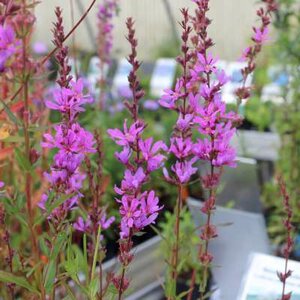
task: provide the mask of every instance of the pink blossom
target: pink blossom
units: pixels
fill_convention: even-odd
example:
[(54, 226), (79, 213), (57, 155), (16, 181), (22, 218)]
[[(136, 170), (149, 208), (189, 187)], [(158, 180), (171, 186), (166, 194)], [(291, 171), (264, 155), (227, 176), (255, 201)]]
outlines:
[(193, 144), (190, 138), (185, 139), (177, 137), (173, 138), (171, 138), (171, 145), (169, 151), (172, 153), (179, 159), (187, 158), (192, 152)]
[(70, 82), (71, 88), (65, 88), (55, 89), (53, 93), (54, 98), (53, 102), (48, 100), (45, 103), (48, 108), (59, 111), (63, 114), (67, 114), (70, 119), (73, 120), (79, 112), (83, 112), (85, 109), (82, 107), (87, 103), (92, 103), (93, 99), (88, 94), (86, 95), (83, 94), (84, 83), (82, 79), (78, 79), (80, 80)]
[(167, 151), (167, 146), (161, 141), (159, 141), (153, 144), (153, 138), (151, 137), (144, 141), (142, 140), (139, 141), (139, 148), (142, 153), (143, 157), (143, 162), (144, 160), (147, 164), (147, 170), (148, 172), (152, 172), (157, 169), (161, 167), (165, 158), (165, 156), (159, 153), (157, 153), (161, 150)]
[(209, 73), (216, 72), (217, 69), (215, 65), (217, 61), (217, 59), (213, 57), (214, 56), (210, 53), (205, 57), (202, 53), (198, 53), (197, 56), (198, 59), (194, 70), (197, 72), (202, 72)]
[(130, 148), (128, 147), (124, 147), (122, 151), (120, 152), (116, 152), (115, 155), (118, 160), (125, 165), (127, 165), (131, 156), (132, 152)]
[(180, 114), (178, 119), (176, 123), (177, 129), (183, 132), (185, 131), (193, 125), (193, 121), (194, 115), (192, 114), (186, 114), (183, 118), (183, 116), (184, 115)]
[(122, 221), (126, 224), (127, 227), (131, 228), (133, 227), (136, 220), (141, 214), (141, 210), (139, 209), (140, 205), (140, 203), (137, 199), (124, 195), (121, 200), (121, 203), (122, 205), (120, 209), (120, 213), (122, 217)]
[(197, 160), (196, 156), (195, 158), (194, 156), (191, 160), (182, 162), (178, 161), (171, 167), (171, 169), (175, 174), (180, 183), (183, 184), (187, 183), (190, 179), (192, 175), (196, 173), (198, 169), (195, 167), (193, 167), (193, 165)]
[(116, 187), (115, 185), (115, 190), (117, 194), (122, 195), (126, 193), (130, 193), (136, 190), (138, 190), (145, 180), (146, 176), (142, 167), (139, 167), (136, 172), (133, 172), (127, 169), (124, 174), (124, 178), (121, 183), (121, 188)]
[(154, 223), (158, 215), (158, 212), (163, 208), (158, 205), (159, 201), (158, 197), (155, 196), (155, 192), (154, 191), (150, 191), (150, 192), (144, 194), (141, 200), (141, 209), (144, 217), (145, 215), (146, 217), (142, 222), (140, 226), (144, 227), (150, 224)]
[(7, 66), (7, 61), (18, 51), (18, 47), (21, 43), (20, 41), (16, 39), (15, 33), (13, 28), (9, 25), (0, 25), (0, 72), (3, 72)]
[(268, 39), (268, 35), (269, 31), (268, 27), (264, 27), (263, 29), (259, 28), (253, 28), (254, 32), (253, 40), (258, 43), (261, 44), (265, 43)]
[[(73, 224), (73, 228), (78, 231), (80, 231), (86, 233), (92, 233), (94, 229), (93, 227), (94, 225), (91, 219), (90, 215), (89, 214), (87, 218), (85, 221), (82, 217), (78, 217), (77, 221)], [(115, 217), (113, 217), (107, 218), (107, 217), (106, 213), (102, 212), (101, 215), (100, 219), (96, 222), (97, 228), (100, 224), (101, 228), (101, 230), (105, 230), (108, 229), (115, 220)]]
[(183, 85), (183, 81), (179, 79), (176, 84), (175, 89), (174, 91), (170, 89), (168, 89), (164, 90), (165, 94), (163, 95), (159, 101), (160, 105), (166, 108), (173, 109), (176, 107), (176, 100), (177, 102), (180, 98), (184, 97), (184, 92), (182, 92)]
[(116, 143), (117, 144), (121, 146), (129, 146), (136, 142), (139, 136), (143, 131), (145, 126), (142, 122), (136, 122), (131, 125), (129, 129), (128, 130), (127, 124), (127, 120), (125, 120), (123, 125), (124, 131), (124, 132), (118, 129), (108, 129), (107, 132), (110, 136)]
[(50, 134), (44, 134), (44, 139), (45, 141), (41, 143), (42, 147), (53, 148), (57, 148), (62, 150), (67, 153), (71, 152), (75, 153), (76, 152), (80, 152), (84, 154), (89, 153), (95, 153), (94, 144), (95, 142), (92, 134), (81, 127), (78, 123), (74, 123), (71, 127), (67, 129), (63, 124), (55, 126), (56, 133), (54, 137)]

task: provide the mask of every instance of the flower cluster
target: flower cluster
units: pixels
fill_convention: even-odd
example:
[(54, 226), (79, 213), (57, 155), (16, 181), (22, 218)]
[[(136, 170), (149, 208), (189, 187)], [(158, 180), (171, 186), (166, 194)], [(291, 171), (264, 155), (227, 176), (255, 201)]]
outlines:
[(140, 89), (140, 83), (137, 77), (137, 72), (140, 66), (136, 58), (137, 53), (136, 49), (137, 45), (137, 41), (135, 37), (135, 31), (133, 27), (133, 21), (130, 17), (126, 23), (128, 30), (128, 35), (127, 39), (131, 46), (131, 53), (128, 58), (129, 63), (133, 66), (128, 78), (132, 101), (126, 100), (124, 104), (130, 113), (132, 118), (132, 124), (128, 125), (126, 119), (124, 122), (123, 131), (119, 129), (109, 129), (108, 134), (117, 144), (123, 148), (120, 152), (115, 153), (116, 158), (125, 166), (124, 176), (120, 186), (115, 186), (115, 191), (119, 196), (117, 201), (120, 205), (119, 211), (121, 216), (120, 235), (120, 239), (119, 244), (120, 248), (119, 259), (122, 266), (122, 271), (121, 275), (117, 275), (113, 274), (112, 282), (117, 289), (119, 294), (118, 299), (122, 299), (122, 295), (129, 286), (129, 280), (125, 277), (126, 270), (133, 258), (133, 254), (130, 252), (132, 248), (132, 236), (140, 231), (145, 227), (155, 222), (159, 212), (162, 208), (159, 204), (159, 200), (154, 191), (150, 190), (143, 191), (143, 186), (149, 179), (150, 173), (158, 169), (163, 165), (165, 158), (160, 152), (167, 149), (165, 144), (162, 141), (154, 142), (152, 138), (144, 139), (142, 138), (146, 125), (138, 116), (139, 106), (140, 101), (144, 95), (144, 91)]
[[(60, 8), (56, 10), (58, 21), (56, 24), (55, 44), (60, 47), (56, 57), (61, 67), (60, 72), (60, 76), (58, 80), (59, 87), (54, 90), (53, 95), (53, 101), (48, 100), (45, 104), (48, 108), (59, 111), (62, 115), (62, 122), (54, 127), (55, 132), (53, 135), (49, 133), (44, 134), (44, 142), (42, 142), (42, 147), (57, 150), (49, 173), (45, 173), (45, 177), (51, 185), (50, 191), (58, 195), (67, 195), (66, 201), (51, 213), (51, 217), (58, 219), (63, 218), (70, 209), (75, 206), (78, 200), (82, 195), (80, 191), (82, 187), (86, 175), (80, 171), (80, 167), (86, 155), (95, 152), (94, 143), (95, 143), (93, 135), (88, 131), (81, 127), (76, 118), (80, 112), (84, 111), (84, 104), (93, 102), (89, 95), (84, 95), (83, 88), (83, 83), (81, 79), (75, 81), (67, 74), (70, 70), (67, 57), (68, 51), (66, 47), (63, 47), (63, 42), (64, 36)], [(47, 207), (47, 200), (53, 201), (48, 195), (44, 194), (39, 205), (45, 211)]]
[(243, 79), (242, 86), (236, 90), (236, 94), (238, 98), (238, 105), (240, 105), (243, 100), (247, 100), (250, 96), (250, 87), (246, 86), (248, 76), (256, 69), (255, 59), (261, 51), (263, 44), (268, 40), (269, 30), (268, 26), (270, 25), (271, 21), (271, 17), (272, 13), (276, 12), (278, 8), (278, 3), (274, 0), (262, 0), (265, 4), (266, 7), (261, 7), (257, 10), (257, 14), (262, 24), (258, 27), (253, 27), (253, 31), (252, 40), (254, 44), (250, 46), (245, 49), (240, 60), (246, 62), (246, 66), (242, 70)]
[(69, 121), (73, 121), (77, 117), (78, 113), (83, 112), (84, 110), (84, 105), (88, 103), (93, 103), (93, 98), (88, 95), (84, 95), (83, 91), (84, 87), (84, 83), (82, 79), (78, 79), (77, 81), (70, 81), (70, 86), (66, 87), (62, 87), (59, 89), (54, 89), (53, 93), (54, 99), (49, 101), (49, 100), (45, 102), (46, 106), (52, 110), (56, 110), (63, 114), (68, 116)]
[(8, 61), (12, 56), (18, 52), (19, 47), (21, 43), (16, 37), (15, 32), (12, 26), (8, 25), (0, 25), (0, 72), (4, 72), (7, 66)]
[(160, 105), (164, 107), (178, 112), (178, 118), (174, 130), (173, 135), (170, 140), (170, 146), (168, 150), (168, 154), (173, 154), (176, 158), (176, 162), (171, 166), (172, 176), (170, 176), (168, 171), (165, 167), (163, 170), (165, 177), (169, 182), (178, 185), (180, 185), (188, 183), (192, 175), (196, 173), (197, 169), (194, 165), (197, 159), (193, 153), (194, 144), (191, 138), (192, 134), (192, 129), (194, 125), (194, 112), (196, 100), (189, 91), (189, 87), (191, 76), (189, 73), (189, 65), (191, 62), (192, 56), (189, 51), (188, 42), (191, 28), (188, 24), (189, 20), (189, 15), (187, 10), (182, 10), (183, 20), (181, 25), (183, 29), (182, 40), (183, 41), (182, 48), (183, 56), (178, 58), (177, 61), (181, 64), (183, 71), (183, 75), (178, 79), (174, 90), (167, 89), (159, 101)]
[[(200, 135), (193, 147), (193, 155), (199, 159), (207, 162), (210, 167), (208, 173), (202, 176), (201, 180), (203, 189), (208, 191), (208, 196), (202, 208), (202, 212), (207, 215), (207, 220), (204, 226), (202, 226), (200, 237), (204, 244), (203, 248), (199, 248), (199, 258), (201, 262), (205, 267), (205, 272), (207, 272), (208, 266), (213, 258), (212, 254), (208, 251), (208, 245), (209, 241), (217, 236), (217, 232), (216, 228), (210, 221), (210, 216), (215, 208), (216, 196), (216, 190), (219, 183), (222, 168), (226, 166), (232, 167), (236, 167), (236, 154), (234, 148), (229, 144), (236, 130), (235, 127), (240, 121), (240, 117), (235, 113), (226, 111), (226, 106), (221, 94), (222, 87), (227, 83), (228, 79), (224, 71), (218, 67), (218, 60), (208, 50), (214, 45), (212, 40), (207, 33), (207, 29), (211, 21), (207, 16), (209, 9), (209, 0), (195, 0), (196, 7), (195, 14), (191, 19), (196, 34), (192, 39), (195, 49), (193, 55), (194, 60), (190, 72), (191, 76), (190, 85), (190, 100), (193, 106), (194, 117), (193, 119), (194, 125)], [(205, 290), (206, 282), (203, 282), (202, 290)]]
[[(206, 56), (198, 52), (198, 57), (202, 58), (196, 64), (193, 70), (193, 76), (197, 76), (202, 81), (198, 95), (203, 101), (196, 103), (194, 122), (198, 131), (205, 137), (198, 140), (194, 148), (194, 154), (200, 159), (209, 161), (214, 167), (221, 167), (227, 165), (233, 167), (235, 166), (235, 151), (230, 145), (230, 141), (235, 132), (232, 120), (238, 120), (238, 116), (231, 112), (227, 113), (225, 104), (221, 97), (221, 88), (227, 81), (224, 70), (219, 70), (216, 65), (217, 61), (216, 59), (212, 59), (203, 64)], [(209, 80), (210, 76), (217, 78), (214, 80)]]
[(132, 53), (128, 59), (133, 68), (129, 76), (129, 80), (132, 96), (132, 103), (126, 102), (125, 104), (132, 116), (134, 122), (128, 127), (126, 119), (124, 122), (123, 131), (119, 129), (109, 129), (108, 134), (118, 145), (123, 147), (122, 151), (116, 153), (115, 156), (126, 168), (122, 182), (120, 187), (115, 186), (115, 192), (122, 198), (117, 200), (120, 204), (121, 224), (121, 239), (125, 239), (140, 231), (146, 226), (155, 222), (160, 209), (158, 197), (156, 197), (154, 190), (142, 192), (142, 187), (149, 179), (149, 174), (162, 166), (165, 158), (160, 152), (167, 149), (165, 145), (162, 141), (154, 142), (153, 138), (143, 139), (142, 135), (146, 126), (143, 121), (138, 118), (138, 108), (140, 99), (144, 96), (143, 91), (139, 90), (139, 83), (136, 74), (140, 64), (136, 59), (136, 50), (137, 42), (134, 36), (133, 21), (128, 18), (127, 25), (129, 32), (128, 39), (132, 47)]
[[(231, 139), (235, 132), (235, 123), (239, 121), (239, 116), (233, 112), (226, 112), (226, 105), (221, 96), (221, 89), (227, 83), (228, 79), (224, 71), (218, 68), (217, 59), (206, 50), (213, 46), (212, 40), (207, 36), (207, 28), (211, 21), (206, 16), (208, 9), (208, 0), (195, 0), (197, 7), (194, 18), (190, 16), (187, 10), (182, 10), (183, 20), (181, 24), (183, 31), (181, 36), (182, 40), (182, 56), (177, 59), (183, 70), (182, 76), (177, 80), (174, 90), (165, 90), (165, 94), (160, 98), (160, 103), (163, 107), (178, 112), (178, 117), (168, 151), (177, 159), (171, 167), (172, 175), (164, 168), (164, 174), (167, 181), (178, 186), (178, 196), (176, 208), (177, 222), (174, 233), (177, 237), (174, 247), (173, 256), (170, 261), (172, 265), (172, 280), (176, 282), (177, 274), (177, 261), (179, 244), (180, 210), (182, 206), (182, 186), (189, 182), (198, 169), (195, 164), (199, 160), (207, 161), (210, 165), (210, 173), (202, 177), (203, 189), (208, 189), (210, 196), (205, 202), (202, 211), (209, 216), (215, 206), (215, 190), (219, 183), (220, 173), (216, 173), (214, 169), (220, 169), (225, 166), (235, 167), (236, 152), (230, 145)], [(201, 230), (201, 238), (206, 244), (199, 253), (200, 262), (207, 268), (213, 257), (208, 251), (208, 241), (217, 235), (215, 226), (208, 222)], [(193, 136), (195, 128), (199, 133), (201, 137), (194, 141)], [(192, 29), (189, 25), (191, 20), (196, 35), (191, 36)], [(194, 51), (188, 47), (190, 39), (194, 46)]]
[[(89, 215), (85, 221), (82, 217), (79, 217), (76, 222), (73, 226), (76, 230), (87, 233), (93, 233), (94, 229), (94, 225), (92, 221), (90, 216)], [(106, 214), (104, 212), (103, 214), (96, 223), (97, 227), (97, 229), (100, 225), (102, 230), (108, 229), (115, 220), (115, 217), (111, 217), (107, 218)]]
[[(122, 198), (118, 202), (120, 203), (121, 225), (121, 231), (120, 235), (122, 239), (127, 238), (131, 235), (142, 230), (146, 226), (153, 223), (157, 217), (160, 209), (158, 197), (156, 197), (154, 191), (141, 192), (143, 185), (148, 181), (150, 173), (156, 170), (162, 166), (165, 158), (160, 152), (167, 149), (165, 144), (160, 141), (153, 143), (152, 137), (143, 141), (142, 136), (145, 126), (141, 120), (133, 123), (128, 130), (125, 120), (124, 127), (124, 131), (117, 129), (109, 129), (108, 133), (113, 140), (119, 145), (123, 147), (122, 151), (115, 153), (116, 158), (125, 165), (126, 169), (124, 173), (124, 178), (121, 183), (120, 187), (115, 186), (115, 192)], [(138, 153), (138, 157), (133, 157)]]
[(101, 61), (109, 64), (111, 61), (110, 56), (112, 48), (112, 42), (113, 38), (112, 33), (113, 26), (111, 21), (113, 17), (116, 13), (118, 6), (118, 0), (105, 0), (99, 5), (97, 17), (98, 21), (98, 28), (99, 32), (98, 39), (98, 55)]
[[(45, 177), (49, 182), (53, 190), (57, 193), (66, 194), (72, 196), (65, 202), (65, 210), (69, 209), (76, 204), (78, 197), (82, 196), (80, 192), (85, 175), (80, 171), (80, 167), (84, 159), (85, 155), (95, 152), (93, 135), (88, 131), (81, 127), (79, 123), (75, 119), (79, 112), (83, 110), (83, 106), (89, 97), (82, 94), (82, 91), (79, 90), (75, 93), (72, 87), (80, 85), (80, 82), (70, 81), (71, 88), (61, 88), (54, 91), (54, 102), (47, 101), (46, 106), (51, 109), (59, 110), (63, 116), (64, 122), (54, 127), (55, 131), (53, 135), (48, 133), (44, 134), (44, 142), (42, 142), (42, 147), (50, 149), (57, 149), (58, 151), (54, 157), (54, 163), (52, 164), (50, 173), (45, 173)], [(40, 207), (45, 208), (44, 203), (47, 199), (44, 194), (43, 202)]]

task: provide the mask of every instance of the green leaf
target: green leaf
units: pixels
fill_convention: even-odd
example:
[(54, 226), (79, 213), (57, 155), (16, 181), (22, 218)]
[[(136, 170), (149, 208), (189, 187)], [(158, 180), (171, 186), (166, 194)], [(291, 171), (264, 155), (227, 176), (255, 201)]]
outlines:
[(188, 295), (190, 291), (190, 289), (189, 289), (185, 291), (184, 291), (175, 297), (178, 299), (181, 299)]
[(89, 293), (91, 298), (94, 299), (95, 296), (97, 292), (99, 287), (98, 282), (98, 278), (96, 277), (92, 279), (89, 285)]
[(67, 237), (67, 233), (62, 231), (57, 236), (55, 244), (53, 248), (53, 250), (50, 256), (50, 260), (56, 260), (57, 257), (63, 246), (63, 245), (66, 241)]
[(68, 284), (64, 282), (62, 283), (68, 294), (64, 299), (67, 300), (67, 299), (76, 300), (76, 298), (72, 291), (68, 285)]
[(46, 208), (48, 213), (51, 213), (54, 209), (58, 207), (65, 202), (65, 201), (73, 196), (73, 194), (67, 194), (60, 196), (60, 198), (52, 204), (48, 206), (47, 203), (47, 202), (49, 203), (52, 201), (47, 201), (46, 204)]
[(20, 168), (24, 171), (29, 172), (31, 172), (32, 168), (31, 164), (28, 159), (29, 158), (26, 158), (24, 154), (17, 148), (15, 148), (15, 153), (16, 159)]
[(133, 235), (139, 237), (143, 236), (146, 232), (140, 231), (141, 232), (137, 232)]
[(41, 267), (42, 262), (40, 262), (36, 263), (32, 268), (30, 268), (26, 274), (26, 278), (30, 277), (31, 275), (35, 273), (36, 270), (40, 267)]
[(67, 238), (67, 233), (63, 232), (60, 232), (57, 236), (55, 243), (54, 243), (52, 251), (50, 255), (50, 261), (47, 267), (45, 278), (44, 280), (45, 284), (45, 288), (48, 294), (49, 293), (51, 292), (55, 282), (56, 271), (57, 267), (57, 258)]
[(47, 271), (45, 279), (45, 284), (44, 284), (46, 292), (49, 293), (51, 292), (54, 285), (56, 273), (56, 262), (57, 261), (53, 260), (49, 262), (47, 269)]
[(110, 294), (117, 295), (119, 291), (118, 290), (113, 284), (110, 284), (108, 288), (109, 289), (107, 289)]
[(0, 281), (6, 283), (13, 283), (20, 287), (22, 287), (33, 293), (40, 295), (40, 294), (37, 289), (30, 284), (25, 278), (17, 276), (11, 273), (3, 271), (0, 271)]
[(21, 123), (13, 113), (8, 106), (3, 100), (0, 100), (6, 113), (9, 118), (15, 125), (20, 126), (21, 126)]

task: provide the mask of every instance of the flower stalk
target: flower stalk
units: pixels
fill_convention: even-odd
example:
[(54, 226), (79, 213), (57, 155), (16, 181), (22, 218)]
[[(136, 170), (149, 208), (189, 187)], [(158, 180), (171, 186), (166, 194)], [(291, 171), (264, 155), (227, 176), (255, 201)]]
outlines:
[(292, 296), (292, 292), (286, 293), (286, 282), (288, 278), (292, 275), (292, 271), (288, 269), (288, 264), (289, 258), (293, 250), (294, 245), (294, 241), (292, 237), (294, 231), (294, 227), (292, 224), (293, 213), (290, 201), (290, 198), (287, 192), (286, 185), (284, 181), (281, 176), (277, 176), (277, 181), (280, 189), (281, 197), (282, 195), (284, 210), (285, 208), (286, 217), (283, 221), (284, 226), (286, 230), (286, 243), (283, 250), (283, 253), (285, 261), (284, 272), (277, 272), (277, 276), (282, 283), (282, 292), (280, 300), (290, 300)]
[(126, 276), (126, 271), (134, 257), (131, 251), (133, 245), (132, 241), (132, 237), (147, 226), (154, 223), (162, 207), (159, 206), (159, 200), (154, 191), (143, 191), (143, 187), (149, 180), (150, 174), (161, 167), (165, 158), (160, 152), (167, 147), (160, 141), (153, 143), (153, 138), (143, 139), (142, 135), (146, 127), (144, 121), (139, 118), (139, 103), (144, 95), (144, 91), (140, 87), (140, 83), (137, 76), (137, 72), (141, 64), (137, 59), (137, 48), (138, 42), (135, 36), (134, 22), (132, 18), (128, 18), (126, 24), (128, 31), (127, 39), (131, 47), (131, 52), (128, 57), (128, 61), (131, 65), (132, 69), (128, 77), (129, 85), (132, 94), (131, 101), (126, 100), (124, 103), (131, 116), (132, 123), (128, 127), (126, 119), (124, 122), (124, 127), (123, 131), (116, 129), (109, 129), (108, 134), (114, 140), (117, 145), (122, 146), (122, 151), (114, 153), (116, 157), (125, 167), (124, 176), (120, 187), (115, 186), (115, 191), (121, 199), (116, 199), (120, 205), (121, 225), (119, 245), (119, 260), (122, 266), (121, 275), (115, 275), (112, 280), (115, 287), (118, 291), (118, 299), (122, 299), (125, 292), (128, 288), (129, 284), (129, 280)]

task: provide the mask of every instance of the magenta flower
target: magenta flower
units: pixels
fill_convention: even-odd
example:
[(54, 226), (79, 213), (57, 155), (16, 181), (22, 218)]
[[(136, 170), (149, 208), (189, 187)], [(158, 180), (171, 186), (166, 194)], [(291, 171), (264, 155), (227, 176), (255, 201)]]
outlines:
[(220, 101), (218, 97), (214, 100), (216, 101), (209, 102), (207, 106), (198, 106), (197, 111), (197, 115), (194, 119), (194, 122), (200, 125), (199, 127), (199, 131), (204, 134), (214, 134), (215, 130), (215, 124), (222, 118), (225, 113), (225, 103)]
[(85, 232), (85, 233), (89, 232), (92, 225), (92, 223), (90, 219), (90, 217), (88, 217), (86, 221), (81, 217), (78, 217), (77, 221), (73, 225), (74, 229), (78, 231)]
[(142, 140), (139, 141), (139, 148), (142, 153), (143, 157), (143, 162), (144, 160), (147, 164), (147, 170), (148, 172), (152, 172), (156, 170), (162, 166), (165, 159), (165, 156), (159, 153), (157, 153), (161, 150), (167, 151), (167, 146), (161, 141), (157, 142), (152, 145), (153, 141), (153, 138), (149, 138), (144, 141)]
[(167, 169), (165, 167), (163, 170), (164, 176), (166, 180), (172, 183), (177, 183), (184, 184), (188, 183), (192, 175), (196, 173), (198, 169), (195, 167), (193, 167), (193, 164), (199, 159), (196, 157), (191, 158), (193, 159), (182, 161), (177, 161), (171, 168), (172, 172), (174, 172), (176, 178), (175, 179), (171, 178)]
[(191, 160), (182, 162), (178, 161), (176, 162), (174, 166), (171, 167), (172, 170), (175, 174), (180, 183), (183, 184), (188, 183), (192, 175), (196, 173), (198, 169), (195, 167), (193, 167), (193, 165), (197, 160), (196, 156), (195, 158), (194, 156)]
[(224, 70), (220, 70), (215, 73), (218, 83), (220, 86), (224, 86), (229, 80), (230, 78), (227, 76), (225, 71)]
[(195, 66), (195, 70), (198, 74), (200, 72), (209, 73), (216, 72), (217, 69), (215, 65), (217, 61), (217, 58), (216, 60), (210, 52), (207, 56), (206, 58), (202, 53), (198, 53), (197, 56), (198, 59), (196, 64)]
[(104, 212), (102, 216), (100, 219), (101, 228), (104, 229), (108, 229), (112, 224), (115, 220), (115, 217), (114, 216), (107, 218), (106, 214)]
[(163, 95), (159, 101), (160, 105), (166, 108), (173, 109), (177, 108), (176, 107), (176, 102), (181, 98), (184, 96), (184, 92), (182, 92), (183, 85), (183, 81), (180, 79), (178, 79), (176, 84), (175, 89), (174, 91), (170, 89), (168, 89), (164, 90), (165, 94)]
[(140, 205), (140, 201), (137, 199), (124, 195), (121, 200), (122, 205), (120, 209), (120, 213), (122, 217), (122, 222), (124, 222), (128, 228), (133, 228), (137, 218), (139, 218), (141, 214), (141, 210), (139, 209)]
[(118, 129), (108, 129), (107, 131), (110, 136), (116, 143), (117, 144), (121, 146), (130, 146), (134, 143), (135, 143), (139, 136), (141, 134), (145, 127), (143, 123), (139, 121), (132, 124), (128, 130), (127, 124), (127, 120), (125, 120), (124, 122), (123, 129), (124, 127), (124, 132)]
[[(140, 83), (137, 76), (137, 71), (140, 65), (136, 58), (136, 53), (137, 41), (135, 38), (135, 31), (133, 27), (133, 20), (129, 18), (126, 24), (129, 32), (127, 38), (131, 45), (131, 54), (127, 57), (132, 69), (128, 77), (131, 99), (127, 99), (125, 105), (129, 112), (132, 118), (131, 126), (127, 126), (127, 120), (124, 121), (123, 130), (117, 129), (110, 129), (107, 131), (110, 137), (118, 145), (123, 149), (119, 152), (114, 154), (120, 162), (124, 164), (126, 168), (120, 186), (115, 186), (114, 190), (122, 199), (115, 199), (120, 205), (119, 211), (121, 216), (120, 233), (120, 253), (119, 257), (122, 265), (128, 265), (132, 259), (130, 252), (132, 245), (132, 236), (137, 233), (146, 226), (154, 222), (158, 215), (160, 208), (158, 205), (158, 200), (153, 191), (149, 192), (143, 191), (143, 187), (150, 178), (150, 173), (159, 168), (163, 165), (165, 158), (160, 152), (167, 149), (166, 145), (160, 141), (154, 143), (153, 138), (143, 139), (143, 134), (146, 126), (138, 114), (141, 102), (144, 95), (144, 91), (140, 89)], [(121, 240), (126, 239), (126, 241)]]
[(115, 187), (115, 191), (120, 195), (122, 195), (126, 193), (126, 192), (130, 192), (129, 193), (135, 190), (138, 190), (146, 179), (146, 176), (142, 167), (139, 167), (135, 173), (127, 169), (124, 174), (124, 178), (121, 183), (121, 188), (119, 188)]
[(154, 191), (150, 191), (150, 192), (144, 194), (142, 198), (141, 203), (142, 216), (147, 217), (142, 221), (140, 226), (144, 227), (146, 226), (154, 223), (158, 215), (159, 211), (164, 207), (161, 206), (160, 208), (159, 204), (159, 200), (156, 196)]
[(83, 93), (84, 83), (82, 79), (77, 80), (79, 81), (70, 81), (71, 88), (65, 88), (55, 89), (53, 93), (54, 98), (53, 102), (48, 100), (45, 103), (48, 108), (59, 111), (64, 114), (68, 114), (71, 121), (81, 112), (85, 110), (83, 106), (88, 103), (94, 102), (90, 95), (84, 95)]
[(125, 172), (124, 180), (122, 181), (122, 185), (121, 185), (123, 190), (138, 189), (143, 182), (145, 180), (146, 176), (143, 169), (140, 166), (135, 173), (131, 173), (131, 171), (127, 170)]
[(192, 127), (193, 125), (194, 119), (194, 115), (192, 114), (186, 114), (183, 118), (183, 116), (184, 115), (180, 114), (178, 119), (176, 123), (176, 128), (177, 126), (178, 130), (183, 132)]
[(248, 58), (252, 51), (252, 48), (250, 47), (246, 47), (244, 50), (240, 59), (241, 62), (247, 61)]
[(253, 28), (254, 32), (254, 34), (253, 39), (256, 43), (261, 44), (265, 43), (268, 39), (268, 35), (269, 31), (268, 27), (264, 27), (263, 29), (259, 28)]
[[(80, 167), (84, 159), (85, 155), (96, 152), (94, 146), (95, 142), (92, 134), (83, 128), (76, 121), (77, 114), (85, 109), (81, 106), (87, 103), (91, 103), (91, 97), (82, 95), (83, 85), (83, 81), (79, 79), (77, 82), (71, 82), (71, 86), (67, 88), (62, 87), (54, 92), (55, 101), (47, 101), (46, 105), (54, 110), (58, 110), (63, 114), (64, 118), (61, 124), (54, 126), (55, 133), (53, 135), (48, 133), (44, 134), (44, 140), (41, 144), (43, 148), (55, 149), (59, 151), (54, 155), (54, 160), (49, 172), (43, 174), (50, 184), (51, 190), (64, 195), (70, 195), (70, 200), (65, 201), (62, 205), (51, 213), (51, 218), (63, 218), (68, 210), (72, 209), (82, 195), (80, 191), (86, 176), (85, 174), (80, 171)], [(39, 207), (45, 211), (45, 202), (49, 200), (44, 196), (41, 200)]]
[(13, 28), (9, 25), (0, 25), (0, 72), (3, 72), (7, 66), (7, 61), (15, 54), (16, 54), (19, 48), (18, 47), (21, 43), (20, 41), (16, 39), (15, 33)]
[(157, 218), (159, 211), (163, 208), (158, 206), (159, 200), (157, 196), (156, 198), (154, 190), (149, 192), (145, 192), (139, 196), (141, 197), (136, 198), (132, 196), (124, 195), (121, 200), (121, 204), (120, 213), (122, 217), (121, 226), (121, 237), (124, 238), (128, 237), (129, 231), (132, 230), (143, 230), (143, 228), (149, 225), (154, 223)]
[(207, 84), (202, 84), (200, 88), (200, 94), (206, 101), (210, 101), (213, 95), (213, 87), (211, 87)]
[(182, 139), (184, 138), (174, 137), (176, 138), (171, 138), (171, 144), (169, 150), (169, 152), (173, 153), (178, 159), (181, 159), (189, 157), (192, 152), (193, 144), (190, 138)]
[[(87, 218), (85, 221), (82, 217), (78, 217), (77, 221), (73, 224), (73, 227), (75, 230), (87, 233), (91, 233), (93, 232), (93, 228), (94, 224), (91, 220), (91, 218), (89, 214)], [(102, 215), (100, 219), (97, 223), (98, 226), (101, 225), (101, 230), (105, 230), (108, 229), (115, 220), (115, 217), (111, 217), (107, 219), (107, 217), (105, 213), (102, 213)]]
[(2, 189), (5, 185), (6, 184), (2, 181), (0, 181), (0, 189)]
[(234, 167), (236, 166), (236, 153), (233, 147), (230, 146), (230, 142), (232, 137), (235, 132), (235, 128), (231, 128), (231, 123), (229, 123), (223, 127), (221, 125), (217, 125), (216, 130), (216, 138), (213, 143), (208, 139), (201, 140), (199, 139), (197, 144), (195, 144), (194, 150), (194, 154), (198, 156), (201, 159), (211, 161), (214, 166), (219, 167), (227, 165), (227, 166)]
[(73, 123), (70, 129), (66, 129), (64, 125), (55, 126), (56, 133), (54, 137), (50, 134), (44, 134), (45, 141), (40, 144), (44, 147), (51, 148), (57, 148), (64, 151), (66, 153), (72, 152), (73, 153), (80, 153), (84, 154), (89, 153), (95, 153), (94, 144), (94, 139), (92, 134), (81, 127), (78, 123)]
[(127, 165), (130, 159), (132, 152), (130, 148), (128, 147), (124, 147), (122, 151), (121, 152), (117, 152), (115, 153), (115, 157), (122, 163), (125, 165)]
[(99, 6), (97, 15), (99, 32), (98, 37), (98, 53), (100, 60), (108, 64), (112, 63), (111, 62), (111, 52), (113, 44), (113, 37), (112, 33), (113, 27), (112, 20), (113, 16), (117, 14), (117, 0), (104, 0)]

